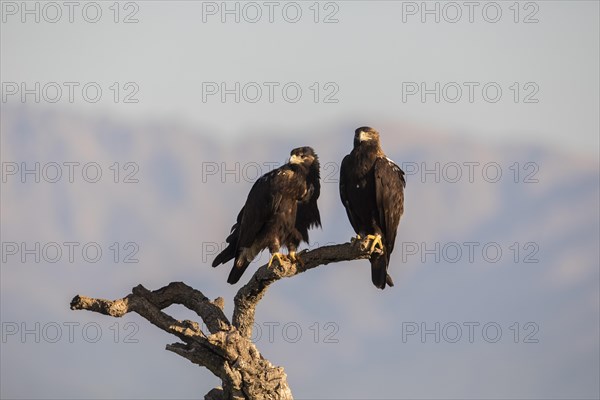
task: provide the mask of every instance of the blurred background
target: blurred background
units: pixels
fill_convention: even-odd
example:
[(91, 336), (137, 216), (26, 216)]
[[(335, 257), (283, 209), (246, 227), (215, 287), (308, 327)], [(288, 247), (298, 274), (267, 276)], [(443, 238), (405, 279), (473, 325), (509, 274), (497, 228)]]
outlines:
[[(233, 296), (240, 287), (225, 283), (230, 266), (210, 267), (257, 177), (285, 162), (292, 147), (312, 145), (321, 158), (323, 230), (312, 230), (310, 248), (348, 241), (353, 234), (338, 195), (339, 162), (351, 150), (354, 128), (368, 124), (381, 132), (383, 149), (407, 174), (405, 209), (389, 271), (397, 286), (381, 291), (372, 286), (368, 261), (332, 264), (274, 284), (258, 307), (254, 339), (265, 358), (285, 369), (296, 399), (435, 398), (593, 399), (600, 397), (599, 154), (599, 3), (594, 1), (476, 2), (337, 1), (333, 2), (235, 2), (165, 1), (45, 3), (1, 1), (1, 10), (1, 270), (1, 397), (8, 399), (182, 399), (199, 398), (221, 382), (209, 372), (163, 349), (176, 340), (133, 313), (119, 319), (68, 309), (74, 294), (113, 299), (124, 296), (139, 283), (152, 290), (182, 280), (212, 298), (223, 296), (227, 314), (231, 316)], [(182, 306), (166, 309), (178, 319), (198, 319)], [(263, 253), (249, 271), (269, 259)]]

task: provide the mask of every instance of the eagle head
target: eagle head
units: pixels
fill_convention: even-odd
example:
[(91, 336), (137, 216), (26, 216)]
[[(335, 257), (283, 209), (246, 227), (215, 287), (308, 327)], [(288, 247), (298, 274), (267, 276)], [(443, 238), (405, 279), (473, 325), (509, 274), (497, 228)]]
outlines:
[(370, 127), (364, 126), (366, 127), (361, 127), (356, 129), (354, 139), (354, 148), (364, 144), (372, 145), (378, 147), (379, 145), (379, 133), (374, 129)]
[(318, 156), (311, 147), (305, 146), (306, 147), (301, 147), (293, 149), (290, 154), (289, 164), (301, 164), (307, 168), (309, 168), (316, 162), (318, 165)]

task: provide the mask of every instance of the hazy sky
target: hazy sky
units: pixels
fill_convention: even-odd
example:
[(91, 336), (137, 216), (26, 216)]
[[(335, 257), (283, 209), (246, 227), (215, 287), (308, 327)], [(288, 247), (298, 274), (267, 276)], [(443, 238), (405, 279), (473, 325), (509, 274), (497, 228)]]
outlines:
[[(305, 331), (302, 343), (260, 341), (261, 354), (284, 368), (298, 398), (598, 398), (599, 344), (598, 198), (599, 20), (599, 1), (402, 2), (398, 1), (248, 2), (224, 2), (108, 1), (74, 3), (72, 11), (62, 2), (0, 1), (2, 163), (98, 162), (104, 170), (104, 181), (92, 185), (85, 180), (24, 183), (16, 174), (1, 185), (2, 243), (100, 242), (109, 256), (112, 243), (138, 243), (140, 263), (124, 264), (106, 256), (101, 263), (36, 262), (15, 256), (1, 266), (2, 329), (55, 322), (99, 323), (105, 333), (103, 341), (91, 344), (79, 333), (74, 343), (64, 337), (56, 343), (15, 334), (1, 342), (2, 398), (197, 398), (219, 383), (211, 374), (164, 350), (173, 339), (133, 314), (119, 320), (67, 308), (75, 293), (110, 298), (122, 296), (140, 282), (153, 290), (171, 281), (185, 281), (211, 297), (224, 296), (229, 315), (237, 287), (224, 282), (229, 268), (210, 269), (206, 246), (223, 242), (255, 178), (240, 180), (230, 167), (283, 162), (292, 146), (311, 144), (322, 158), (322, 230), (311, 231), (311, 246), (348, 240), (353, 233), (339, 199), (336, 165), (351, 148), (354, 127), (370, 124), (381, 130), (385, 152), (397, 161), (427, 167), (468, 162), (497, 163), (505, 171), (500, 181), (491, 183), (481, 178), (456, 182), (430, 180), (407, 173), (406, 210), (399, 232), (392, 272), (397, 287), (381, 292), (372, 287), (367, 262), (332, 265), (274, 285), (261, 305), (256, 322), (297, 321)], [(404, 323), (497, 322), (505, 332), (501, 342), (490, 343), (479, 335), (477, 341), (400, 340)], [(404, 261), (400, 241), (428, 246), (452, 243), (499, 243), (505, 254), (501, 262), (423, 259), (423, 253)], [(139, 169), (139, 182), (132, 185), (111, 180), (113, 163), (133, 162)], [(339, 326), (339, 344), (314, 341), (309, 327), (333, 321)], [(138, 343), (125, 343), (125, 323), (139, 324)], [(536, 182), (514, 177), (534, 166)], [(535, 342), (525, 342), (528, 326), (540, 328)], [(204, 180), (207, 165), (218, 165), (221, 171)], [(531, 244), (540, 258), (524, 261)], [(197, 318), (172, 307), (175, 318)], [(113, 340), (115, 322), (122, 340)], [(243, 137), (248, 132), (275, 136)], [(35, 109), (36, 100), (51, 113)]]
[[(73, 88), (73, 105), (93, 112), (106, 111), (140, 119), (169, 117), (211, 128), (214, 132), (230, 136), (241, 135), (250, 128), (276, 132), (311, 123), (345, 120), (376, 125), (378, 120), (401, 120), (462, 134), (466, 133), (486, 139), (518, 138), (527, 141), (546, 141), (554, 145), (589, 153), (597, 153), (599, 126), (599, 3), (595, 1), (549, 1), (527, 2), (475, 2), (472, 7), (460, 2), (428, 2), (426, 13), (421, 2), (381, 1), (278, 2), (226, 3), (231, 13), (224, 12), (222, 2), (168, 1), (144, 1), (121, 3), (117, 13), (112, 1), (100, 2), (95, 6), (78, 5), (72, 9), (72, 24), (67, 6), (51, 7), (38, 3), (39, 24), (35, 22), (36, 15), (24, 13), (20, 2), (2, 2), (2, 61), (3, 101), (19, 102), (22, 81), (30, 88), (40, 81), (40, 102), (49, 105), (48, 99), (69, 104), (69, 87), (64, 82), (78, 82)], [(81, 88), (88, 82), (96, 82), (102, 91), (99, 102), (93, 104), (84, 99)], [(88, 97), (93, 99), (96, 86), (88, 87)], [(98, 8), (102, 12), (97, 23), (86, 22), (95, 19)], [(231, 90), (222, 103), (221, 89)], [(32, 104), (35, 95), (29, 94), (25, 101)], [(138, 103), (124, 103), (127, 95)], [(56, 86), (61, 86), (62, 94), (57, 97)], [(26, 4), (35, 11), (35, 1)]]

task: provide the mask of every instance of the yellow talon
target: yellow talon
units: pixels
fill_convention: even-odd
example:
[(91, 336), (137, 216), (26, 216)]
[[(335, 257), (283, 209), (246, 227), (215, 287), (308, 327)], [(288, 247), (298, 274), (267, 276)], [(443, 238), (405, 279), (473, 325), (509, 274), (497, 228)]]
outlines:
[(361, 241), (362, 238), (361, 238), (360, 234), (357, 234), (356, 237), (352, 237), (351, 239), (351, 243), (353, 244)]
[(289, 254), (289, 258), (292, 263), (298, 263), (303, 266), (304, 266), (304, 262), (303, 261), (300, 257), (301, 256), (297, 255), (295, 251), (290, 251)]
[(279, 264), (281, 265), (283, 262), (284, 255), (278, 252), (272, 254), (270, 260), (268, 264), (268, 268), (270, 268), (272, 264), (274, 259), (277, 259)]
[(372, 241), (370, 248), (370, 253), (373, 253), (378, 246), (383, 253), (384, 247), (380, 235), (367, 235), (366, 238), (367, 241), (370, 240)]

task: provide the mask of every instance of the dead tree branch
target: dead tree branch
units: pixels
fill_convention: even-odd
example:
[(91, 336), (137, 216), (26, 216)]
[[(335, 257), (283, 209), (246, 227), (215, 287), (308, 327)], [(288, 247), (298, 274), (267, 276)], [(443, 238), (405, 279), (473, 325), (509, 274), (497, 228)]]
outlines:
[[(288, 261), (273, 264), (269, 269), (265, 264), (257, 270), (246, 285), (241, 288), (235, 296), (233, 318), (231, 324), (223, 312), (223, 298), (211, 301), (199, 291), (181, 282), (174, 282), (153, 292), (139, 285), (132, 289), (132, 293), (123, 298), (115, 300), (99, 299), (76, 295), (70, 303), (71, 310), (88, 310), (115, 317), (121, 317), (130, 312), (136, 312), (157, 327), (178, 337), (182, 342), (167, 345), (166, 349), (208, 369), (222, 380), (222, 387), (211, 390), (204, 398), (210, 400), (232, 399), (241, 400), (291, 400), (292, 396), (284, 369), (273, 365), (261, 355), (251, 339), (256, 307), (271, 284), (284, 277), (291, 277), (319, 266), (337, 262), (368, 258), (369, 254), (364, 243), (355, 242), (322, 247), (309, 251), (304, 251), (299, 254), (301, 262), (292, 263)], [(161, 310), (173, 304), (180, 304), (193, 311), (204, 321), (209, 332), (205, 334), (197, 322), (186, 320), (180, 322)]]
[(369, 258), (369, 252), (361, 245), (350, 243), (320, 247), (311, 251), (304, 251), (299, 254), (303, 263), (293, 263), (274, 264), (269, 268), (265, 265), (261, 266), (254, 274), (247, 284), (240, 289), (234, 299), (235, 305), (233, 316), (233, 324), (244, 337), (251, 337), (255, 316), (255, 310), (258, 303), (263, 297), (270, 285), (281, 278), (294, 276), (322, 265), (338, 262)]

